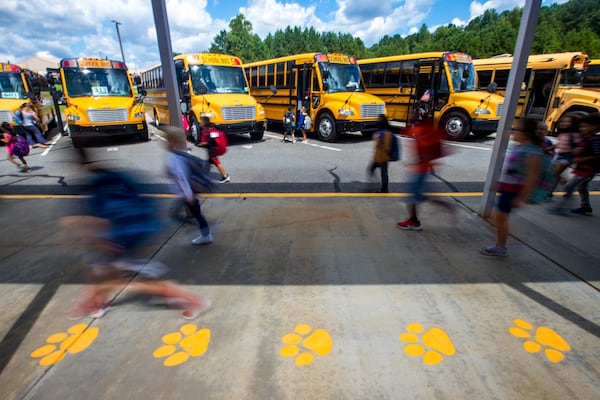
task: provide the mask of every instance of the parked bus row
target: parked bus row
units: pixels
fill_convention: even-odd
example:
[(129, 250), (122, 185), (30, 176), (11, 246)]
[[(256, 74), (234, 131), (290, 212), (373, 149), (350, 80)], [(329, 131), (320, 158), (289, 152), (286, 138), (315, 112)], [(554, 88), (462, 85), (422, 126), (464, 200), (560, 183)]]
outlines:
[[(183, 114), (190, 126), (190, 136), (198, 138), (200, 116), (207, 116), (226, 134), (249, 134), (252, 139), (260, 141), (268, 124), (275, 128), (281, 126), (282, 116), (291, 104), (297, 113), (304, 105), (313, 123), (310, 130), (322, 141), (334, 142), (342, 132), (359, 131), (368, 137), (376, 129), (377, 115), (386, 114), (390, 120), (406, 125), (419, 113), (444, 129), (450, 139), (464, 140), (471, 132), (480, 137), (496, 131), (504, 106), (504, 94), (513, 59), (507, 55), (477, 60), (462, 52), (430, 52), (359, 60), (344, 54), (314, 52), (244, 64), (237, 56), (204, 53), (178, 55), (173, 59)], [(123, 62), (93, 58), (70, 58), (61, 60), (58, 68), (48, 68), (47, 78), (12, 64), (3, 64), (0, 73), (0, 120), (9, 122), (22, 101), (32, 101), (45, 124), (54, 123), (57, 112), (51, 106), (49, 91), (64, 107), (66, 129), (76, 147), (83, 146), (90, 137), (100, 135), (136, 135), (143, 141), (148, 140), (147, 116), (157, 125), (170, 123), (161, 64), (147, 69), (134, 81)], [(590, 61), (585, 53), (573, 52), (530, 56), (516, 115), (533, 117), (546, 121), (551, 129), (566, 111), (598, 111), (600, 107), (600, 61)]]

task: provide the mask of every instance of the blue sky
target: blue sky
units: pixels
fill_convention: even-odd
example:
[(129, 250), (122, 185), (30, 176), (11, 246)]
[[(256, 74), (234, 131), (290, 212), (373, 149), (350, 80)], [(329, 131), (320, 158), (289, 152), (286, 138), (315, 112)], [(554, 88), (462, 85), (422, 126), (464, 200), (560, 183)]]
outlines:
[[(526, 0), (376, 0), (242, 0), (166, 0), (173, 51), (179, 52), (199, 52), (207, 50), (218, 31), (227, 30), (230, 20), (241, 13), (252, 23), (253, 32), (263, 37), (287, 26), (313, 27), (319, 31), (350, 33), (362, 39), (367, 46), (373, 45), (385, 35), (406, 35), (413, 33), (424, 23), (432, 30), (440, 26), (452, 23), (462, 25), (491, 8), (501, 11), (524, 5)], [(140, 70), (159, 63), (159, 58), (151, 0), (2, 0), (0, 15), (0, 61), (18, 62), (35, 55), (59, 59), (69, 57), (105, 57), (120, 60), (121, 56), (114, 20), (118, 21), (126, 61), (131, 70)], [(543, 0), (543, 5), (566, 2), (564, 0)]]

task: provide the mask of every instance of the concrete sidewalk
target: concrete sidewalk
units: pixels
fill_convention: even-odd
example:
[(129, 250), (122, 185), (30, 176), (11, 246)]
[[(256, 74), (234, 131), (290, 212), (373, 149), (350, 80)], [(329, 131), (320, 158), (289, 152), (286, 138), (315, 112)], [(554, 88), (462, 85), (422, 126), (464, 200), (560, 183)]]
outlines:
[[(404, 208), (395, 196), (317, 197), (240, 197), (210, 197), (202, 207), (213, 225), (215, 242), (208, 246), (191, 246), (197, 227), (165, 220), (158, 242), (146, 249), (147, 255), (170, 266), (170, 277), (213, 300), (213, 310), (193, 321), (182, 320), (180, 311), (157, 305), (154, 300), (121, 293), (117, 305), (101, 319), (67, 320), (69, 305), (86, 283), (80, 276), (80, 253), (60, 246), (55, 232), (56, 218), (76, 208), (77, 199), (1, 200), (3, 233), (0, 268), (2, 311), (0, 315), (0, 397), (8, 399), (187, 399), (541, 399), (596, 399), (600, 377), (599, 217), (560, 217), (547, 214), (540, 205), (518, 210), (511, 220), (510, 257), (498, 259), (479, 255), (478, 247), (494, 242), (494, 227), (475, 214), (480, 197), (457, 198), (457, 214), (455, 219), (429, 203), (420, 208), (424, 231), (399, 231), (393, 224), (406, 216)], [(592, 207), (600, 213), (600, 197), (594, 194)], [(10, 222), (13, 215), (23, 216), (18, 225)], [(172, 200), (159, 200), (165, 210)], [(64, 357), (57, 362), (53, 352)]]

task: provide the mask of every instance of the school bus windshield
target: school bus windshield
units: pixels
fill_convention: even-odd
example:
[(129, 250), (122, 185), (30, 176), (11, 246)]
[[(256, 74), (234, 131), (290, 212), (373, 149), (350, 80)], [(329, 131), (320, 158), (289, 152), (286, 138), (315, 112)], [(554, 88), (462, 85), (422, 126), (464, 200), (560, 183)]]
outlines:
[(221, 93), (248, 93), (242, 67), (203, 65), (190, 65), (190, 72), (193, 90), (195, 95)]
[(472, 63), (465, 63), (453, 61), (448, 61), (447, 63), (449, 71), (450, 72), (454, 91), (458, 92), (462, 92), (471, 91), (477, 90), (476, 83), (476, 73), (474, 67)]
[(562, 75), (559, 83), (560, 85), (577, 86), (581, 86), (583, 81), (583, 71), (576, 69), (570, 69), (562, 71)]
[(28, 96), (24, 86), (22, 77), (20, 72), (0, 72), (0, 97), (7, 99), (26, 99)]
[(133, 96), (126, 69), (96, 68), (71, 68), (65, 67), (64, 72), (67, 92), (70, 97), (82, 97), (97, 96), (108, 97)]
[[(327, 83), (327, 92), (331, 93), (340, 92), (357, 91), (364, 92), (364, 87), (361, 81), (359, 67), (355, 64), (341, 64), (331, 63), (327, 64), (319, 62), (319, 66), (321, 70), (321, 74), (324, 78), (325, 83)], [(349, 88), (349, 86), (355, 88), (353, 89)]]

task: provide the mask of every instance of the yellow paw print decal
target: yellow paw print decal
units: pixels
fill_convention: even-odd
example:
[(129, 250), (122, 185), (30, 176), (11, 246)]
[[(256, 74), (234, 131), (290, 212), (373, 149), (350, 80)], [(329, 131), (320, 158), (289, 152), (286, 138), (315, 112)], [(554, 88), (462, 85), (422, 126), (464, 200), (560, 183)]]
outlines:
[(178, 332), (174, 332), (164, 335), (162, 338), (163, 345), (155, 350), (153, 354), (155, 358), (166, 358), (163, 364), (168, 367), (175, 366), (184, 363), (191, 357), (198, 357), (203, 355), (206, 351), (210, 342), (211, 335), (211, 331), (205, 328), (198, 330), (196, 324), (187, 324), (182, 326)]
[[(564, 357), (564, 353), (571, 350), (570, 346), (560, 335), (550, 328), (544, 326), (540, 326), (535, 331), (534, 340), (528, 340), (523, 343), (524, 349), (530, 353), (536, 353), (544, 348), (545, 354), (549, 361), (556, 363), (561, 361)], [(517, 319), (513, 321), (516, 326), (510, 327), (509, 331), (514, 336), (528, 339), (532, 338), (533, 325), (526, 321)]]
[(418, 323), (412, 323), (407, 326), (407, 333), (400, 334), (400, 340), (408, 344), (404, 347), (404, 351), (407, 355), (416, 357), (423, 356), (423, 362), (427, 365), (432, 365), (440, 363), (443, 359), (443, 355), (450, 356), (455, 355), (455, 349), (453, 344), (448, 335), (442, 329), (435, 327), (431, 328), (420, 337), (421, 343), (419, 343), (419, 335), (424, 331), (424, 327)]
[[(305, 366), (311, 364), (314, 360), (314, 353), (320, 356), (325, 356), (331, 352), (333, 343), (331, 337), (327, 331), (323, 329), (316, 329), (311, 333), (312, 329), (310, 325), (304, 324), (297, 324), (294, 330), (295, 333), (287, 334), (282, 337), (282, 342), (286, 345), (280, 350), (280, 355), (284, 357), (295, 357), (295, 364), (298, 366)], [(310, 350), (301, 352), (300, 344), (305, 349)]]
[(39, 365), (43, 366), (54, 365), (64, 358), (67, 352), (71, 354), (76, 354), (86, 349), (93, 343), (97, 336), (99, 331), (98, 327), (88, 328), (87, 324), (82, 323), (71, 326), (66, 332), (61, 332), (50, 335), (46, 340), (46, 345), (38, 348), (31, 353), (31, 357), (36, 358), (40, 358)]

